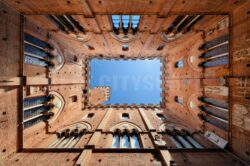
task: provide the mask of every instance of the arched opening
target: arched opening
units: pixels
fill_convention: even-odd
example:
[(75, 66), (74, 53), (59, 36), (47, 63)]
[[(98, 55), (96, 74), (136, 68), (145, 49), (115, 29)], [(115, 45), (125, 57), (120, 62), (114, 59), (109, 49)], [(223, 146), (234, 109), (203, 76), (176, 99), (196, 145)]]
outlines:
[(126, 129), (122, 131), (118, 129), (116, 129), (113, 134), (112, 147), (113, 148), (128, 148), (137, 149), (142, 147), (141, 144), (140, 138), (137, 130), (136, 129), (132, 129), (132, 131), (126, 130)]
[(50, 148), (74, 148), (80, 140), (85, 133), (90, 130), (90, 125), (84, 122), (80, 122), (82, 123), (77, 123), (66, 127), (66, 128), (61, 130), (61, 131), (57, 133), (57, 138), (47, 146)]

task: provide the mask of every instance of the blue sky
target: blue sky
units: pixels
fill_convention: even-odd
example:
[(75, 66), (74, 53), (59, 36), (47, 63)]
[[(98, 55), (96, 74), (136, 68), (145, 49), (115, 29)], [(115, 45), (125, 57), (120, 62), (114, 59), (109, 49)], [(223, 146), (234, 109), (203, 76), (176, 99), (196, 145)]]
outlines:
[(110, 99), (103, 104), (159, 104), (161, 99), (160, 95), (161, 91), (160, 85), (161, 83), (160, 77), (161, 73), (161, 63), (159, 59), (147, 60), (118, 60), (92, 59), (90, 62), (90, 88), (93, 88), (97, 86), (108, 86), (111, 88)]

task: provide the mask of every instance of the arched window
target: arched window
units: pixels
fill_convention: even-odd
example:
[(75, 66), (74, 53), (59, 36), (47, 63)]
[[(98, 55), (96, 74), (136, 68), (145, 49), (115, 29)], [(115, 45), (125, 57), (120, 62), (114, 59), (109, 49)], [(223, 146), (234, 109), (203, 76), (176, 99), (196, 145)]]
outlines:
[(171, 141), (171, 145), (172, 143), (175, 147), (172, 148), (183, 149), (203, 149), (204, 147), (190, 135), (187, 133), (181, 133), (173, 131), (167, 131), (167, 134), (166, 132), (165, 136), (167, 139), (167, 140)]
[(50, 91), (48, 96), (42, 96), (29, 98), (25, 98), (23, 101), (23, 120), (24, 128), (27, 128), (39, 123), (40, 122), (48, 120), (50, 122), (56, 119), (61, 112), (64, 106), (64, 102), (65, 103), (62, 97), (59, 93), (52, 91)]
[(83, 129), (81, 130), (77, 128), (71, 130), (70, 129), (66, 129), (66, 130), (58, 134), (58, 138), (47, 147), (54, 148), (73, 148), (81, 138), (84, 134), (86, 130), (87, 129)]
[[(163, 140), (168, 143), (169, 148), (178, 149), (203, 149), (204, 147), (199, 141), (201, 140), (199, 139), (201, 138), (197, 137), (197, 133), (191, 134), (190, 133), (186, 127), (177, 124), (169, 123), (163, 123), (159, 128), (163, 135)], [(203, 144), (203, 141), (202, 142)]]
[(205, 97), (200, 97), (199, 100), (207, 105), (208, 105), (221, 108), (224, 109), (228, 109), (229, 106), (227, 105), (229, 105), (227, 101), (220, 99), (211, 98)]
[(113, 136), (112, 147), (113, 148), (140, 148), (141, 146), (138, 133), (136, 129), (135, 130), (134, 128), (132, 133), (129, 133), (129, 131), (125, 129), (122, 133), (118, 132), (121, 130), (117, 129), (116, 129)]
[(127, 132), (123, 132), (122, 135), (121, 144), (121, 148), (130, 148), (131, 147), (130, 144), (130, 138), (128, 133)]
[(112, 148), (119, 148), (120, 146), (120, 137), (118, 133), (114, 133), (112, 144)]
[(228, 131), (228, 110), (223, 108), (210, 106), (208, 105), (202, 105), (204, 106), (200, 106), (201, 114), (200, 112), (199, 117), (207, 123), (208, 123), (221, 129), (225, 131)]
[(140, 142), (138, 136), (138, 134), (134, 133), (132, 133), (131, 140), (131, 148), (140, 148)]
[(85, 34), (85, 30), (84, 27), (79, 20), (80, 19), (78, 16), (68, 15), (48, 15), (48, 17), (58, 28), (59, 29), (63, 32), (64, 32), (71, 37), (76, 40), (83, 42), (89, 40), (88, 35)]
[(113, 27), (114, 32), (117, 32), (118, 33), (120, 26), (120, 15), (112, 15), (112, 19)]
[(129, 119), (129, 114), (127, 113), (123, 113), (122, 115), (122, 119), (127, 120)]
[(212, 125), (222, 129), (226, 131), (228, 130), (228, 117), (229, 119), (228, 110), (228, 102), (225, 100), (212, 98), (206, 97), (201, 97), (199, 98), (202, 103), (203, 104), (199, 107), (201, 111), (201, 112), (199, 115), (200, 118), (206, 122)]
[(121, 30), (125, 33), (123, 34), (127, 34), (130, 28), (131, 28), (132, 32), (135, 33), (137, 32), (140, 19), (140, 16), (138, 15), (113, 15), (111, 16), (113, 27), (113, 31), (118, 34), (119, 33), (119, 29), (123, 29)]
[(82, 137), (90, 128), (88, 124), (83, 123), (79, 123), (68, 127), (69, 128), (65, 129), (57, 134), (57, 139), (55, 139), (52, 143), (47, 146), (50, 148), (72, 148), (77, 145), (77, 144)]
[(72, 132), (68, 129), (66, 133), (63, 137), (62, 141), (58, 143), (60, 144), (57, 145), (57, 148), (61, 148), (68, 147), (66, 145), (70, 140), (72, 136), (71, 133)]
[(134, 33), (137, 32), (140, 19), (140, 16), (138, 15), (133, 15), (131, 21), (132, 26), (132, 30)]
[(201, 45), (199, 49), (203, 50), (204, 52), (201, 56), (203, 59), (204, 57), (204, 62), (203, 62), (198, 65), (205, 68), (218, 66), (223, 65), (227, 65), (229, 61), (229, 57), (228, 59), (229, 53), (229, 35), (227, 34), (222, 36), (221, 36), (205, 43), (202, 45)]
[(177, 17), (176, 18), (176, 19), (171, 22), (167, 28), (164, 36), (164, 40), (167, 41), (171, 41), (180, 37), (184, 34), (190, 31), (192, 28), (202, 17), (201, 15), (182, 15)]
[(128, 15), (122, 15), (122, 27), (124, 32), (127, 33), (128, 31), (130, 20), (130, 16)]
[(56, 43), (51, 40), (50, 43), (45, 42), (29, 34), (25, 33), (24, 36), (24, 62), (27, 64), (43, 67), (49, 68), (50, 71), (56, 71), (60, 69), (64, 64), (65, 60), (63, 56), (62, 57), (62, 53)]
[(45, 42), (32, 36), (29, 34), (25, 33), (24, 36), (24, 53), (25, 57), (24, 61), (26, 64), (30, 64), (38, 66), (46, 67), (50, 67), (52, 65), (49, 60), (50, 60), (50, 56), (49, 51), (51, 48), (51, 46)]
[(24, 99), (23, 104), (23, 118), (24, 128), (27, 128), (32, 126), (50, 118), (50, 117), (55, 115), (54, 114), (51, 110), (54, 106), (50, 101), (54, 97), (51, 95), (47, 96), (43, 96), (31, 98), (28, 98)]

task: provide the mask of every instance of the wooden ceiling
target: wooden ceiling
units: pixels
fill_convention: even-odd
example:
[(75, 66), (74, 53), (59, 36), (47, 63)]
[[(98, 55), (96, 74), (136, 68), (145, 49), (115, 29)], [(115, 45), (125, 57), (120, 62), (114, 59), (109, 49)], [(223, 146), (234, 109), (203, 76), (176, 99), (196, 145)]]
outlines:
[(165, 16), (169, 14), (192, 13), (203, 13), (216, 14), (227, 13), (231, 11), (248, 0), (3, 0), (11, 6), (23, 14), (81, 14), (88, 17), (92, 17), (97, 14), (157, 14), (160, 16)]

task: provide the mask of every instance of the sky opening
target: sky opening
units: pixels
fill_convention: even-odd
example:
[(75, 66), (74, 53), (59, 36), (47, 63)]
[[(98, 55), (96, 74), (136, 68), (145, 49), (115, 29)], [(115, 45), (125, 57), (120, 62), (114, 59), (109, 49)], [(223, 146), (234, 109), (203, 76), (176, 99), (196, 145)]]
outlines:
[(102, 104), (160, 104), (161, 98), (160, 96), (161, 92), (161, 78), (160, 80), (161, 72), (161, 63), (160, 59), (144, 60), (117, 60), (95, 59), (90, 60), (90, 87), (91, 89), (98, 86), (106, 86), (110, 87), (110, 98), (111, 99)]

